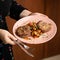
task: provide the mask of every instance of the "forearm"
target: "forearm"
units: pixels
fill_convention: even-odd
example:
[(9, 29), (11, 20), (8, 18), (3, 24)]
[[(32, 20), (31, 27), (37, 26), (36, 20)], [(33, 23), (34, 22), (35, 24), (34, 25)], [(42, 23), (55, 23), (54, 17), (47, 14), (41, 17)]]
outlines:
[(27, 8), (25, 8), (21, 5), (20, 5), (15, 1), (13, 1), (13, 2), (10, 9), (10, 17), (16, 20), (19, 20), (20, 16), (19, 16), (22, 11), (26, 9)]
[(13, 2), (11, 7), (10, 10), (10, 17), (14, 19), (18, 20), (23, 17), (27, 16), (32, 13), (33, 12), (31, 12), (25, 8), (21, 5), (20, 5), (17, 3), (15, 2), (17, 1)]

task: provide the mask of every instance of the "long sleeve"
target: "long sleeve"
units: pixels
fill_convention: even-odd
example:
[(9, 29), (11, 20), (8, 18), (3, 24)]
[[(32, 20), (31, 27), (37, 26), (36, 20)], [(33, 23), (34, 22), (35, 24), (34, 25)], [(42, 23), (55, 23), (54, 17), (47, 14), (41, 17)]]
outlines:
[(19, 16), (21, 12), (25, 9), (27, 9), (17, 3), (15, 2), (17, 1), (13, 1), (13, 2), (10, 9), (10, 17), (17, 20), (21, 17)]
[(8, 30), (6, 23), (5, 18), (3, 18), (0, 14), (0, 29), (3, 29)]
[(1, 0), (0, 1), (0, 29), (4, 29), (8, 30), (5, 17), (9, 15), (10, 9), (12, 2), (12, 0), (3, 0), (5, 1)]

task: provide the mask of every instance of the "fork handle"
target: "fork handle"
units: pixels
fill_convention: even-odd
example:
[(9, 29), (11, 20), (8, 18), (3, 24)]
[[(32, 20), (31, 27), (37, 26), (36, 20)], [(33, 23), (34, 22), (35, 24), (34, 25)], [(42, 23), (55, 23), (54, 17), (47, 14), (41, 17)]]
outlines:
[(14, 40), (15, 43), (27, 54), (32, 57), (34, 57), (34, 55), (27, 51), (22, 45), (23, 44), (21, 44), (16, 40)]
[(23, 46), (24, 48), (25, 46), (28, 50), (30, 47), (29, 46), (25, 44), (20, 41), (18, 42), (18, 40), (15, 41), (17, 42)]

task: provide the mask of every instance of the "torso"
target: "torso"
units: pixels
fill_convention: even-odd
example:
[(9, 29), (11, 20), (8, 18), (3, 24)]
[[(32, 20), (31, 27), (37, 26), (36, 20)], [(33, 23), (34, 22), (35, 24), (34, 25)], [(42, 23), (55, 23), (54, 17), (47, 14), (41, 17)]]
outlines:
[[(7, 30), (8, 28), (7, 28), (6, 21), (5, 21), (5, 16), (9, 15), (10, 9), (13, 0), (0, 0), (0, 28), (5, 29)], [(11, 54), (12, 54), (11, 46), (10, 45), (5, 45), (2, 43), (2, 40), (0, 40), (0, 60), (13, 60), (13, 58)], [(10, 47), (10, 48), (9, 48)], [(10, 50), (9, 50), (10, 49)]]
[(0, 0), (0, 15), (5, 16), (7, 16), (9, 13), (11, 5), (13, 0)]

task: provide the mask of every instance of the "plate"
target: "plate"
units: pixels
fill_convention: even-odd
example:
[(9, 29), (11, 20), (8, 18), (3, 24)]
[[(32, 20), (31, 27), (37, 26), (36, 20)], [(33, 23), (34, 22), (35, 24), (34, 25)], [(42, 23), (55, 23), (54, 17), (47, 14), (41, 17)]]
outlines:
[[(54, 21), (47, 16), (43, 14), (39, 13), (35, 13), (37, 14), (33, 15), (22, 18), (15, 23), (13, 27), (13, 33), (16, 38), (20, 41), (25, 42), (23, 43), (34, 44), (39, 44), (44, 43), (51, 40), (55, 35), (57, 31), (57, 27)], [(51, 27), (50, 31), (47, 32), (42, 34), (41, 36), (37, 38), (32, 38), (32, 36), (30, 40), (26, 40), (17, 36), (15, 33), (16, 29), (21, 26), (23, 26), (29, 23), (30, 22), (39, 22), (37, 21), (42, 21), (47, 23), (51, 23), (52, 26)]]

